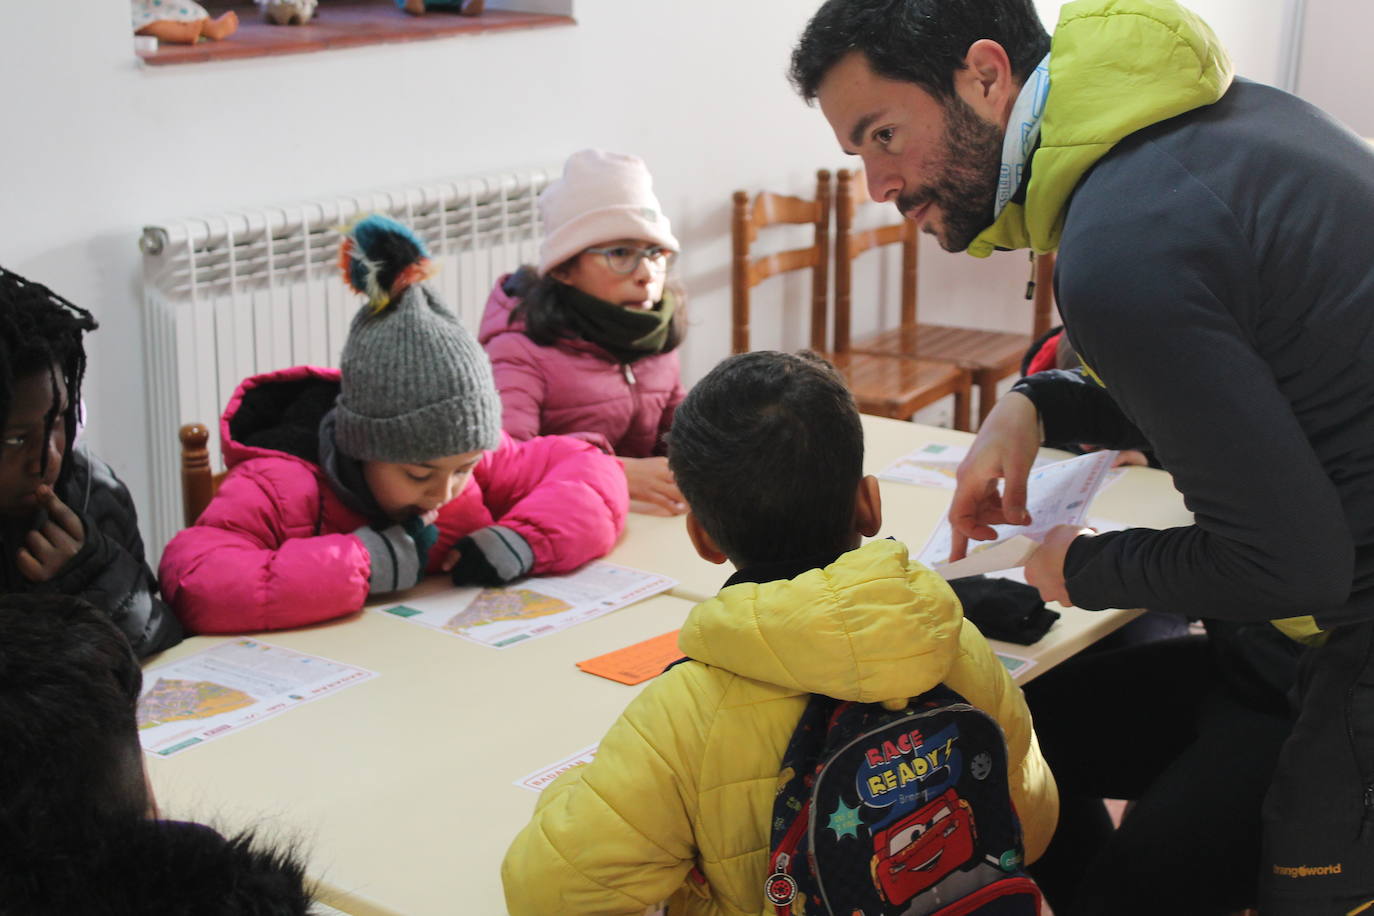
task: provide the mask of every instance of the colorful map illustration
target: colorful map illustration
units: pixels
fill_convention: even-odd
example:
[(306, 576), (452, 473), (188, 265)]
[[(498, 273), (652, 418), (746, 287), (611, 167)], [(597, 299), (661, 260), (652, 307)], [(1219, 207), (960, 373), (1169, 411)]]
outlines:
[(207, 718), (253, 705), (257, 700), (245, 692), (211, 682), (159, 678), (151, 689), (144, 694), (139, 703), (137, 717), (140, 730), (172, 722)]
[(532, 577), (503, 588), (460, 587), (410, 599), (406, 604), (375, 608), (379, 612), (494, 648), (505, 648), (582, 623), (671, 588), (676, 582), (664, 576), (598, 561), (569, 574)]
[(929, 443), (898, 459), (882, 471), (881, 478), (894, 481), (951, 490), (955, 488), (957, 467), (967, 452), (967, 447)]
[(525, 588), (489, 588), (483, 590), (466, 608), (454, 615), (444, 624), (444, 628), (456, 632), (469, 628), (508, 620), (528, 620), (560, 613), (570, 609), (574, 606), (561, 599)]

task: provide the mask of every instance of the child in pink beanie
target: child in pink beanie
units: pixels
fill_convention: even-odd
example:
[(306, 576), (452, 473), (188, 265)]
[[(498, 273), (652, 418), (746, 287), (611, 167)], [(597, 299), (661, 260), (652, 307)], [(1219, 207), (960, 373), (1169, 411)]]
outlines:
[(577, 436), (618, 457), (625, 468), (632, 509), (653, 514), (678, 514), (687, 510), (666, 463), (665, 437), (683, 393), (676, 350), (684, 334), (681, 292), (668, 276), (679, 245), (653, 191), (651, 177), (643, 161), (634, 156), (589, 149), (571, 155), (561, 176), (539, 195), (544, 234), (538, 266), (526, 266), (499, 279), (488, 301), (478, 337), (489, 354), (502, 404), (504, 429), (517, 440), (551, 434)]

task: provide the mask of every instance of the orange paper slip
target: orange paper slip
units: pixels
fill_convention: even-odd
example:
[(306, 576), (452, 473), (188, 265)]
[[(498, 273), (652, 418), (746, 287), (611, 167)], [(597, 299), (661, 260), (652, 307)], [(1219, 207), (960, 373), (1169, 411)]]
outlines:
[(662, 673), (667, 665), (681, 658), (682, 654), (677, 645), (678, 630), (670, 632), (597, 657), (575, 663), (584, 671), (628, 685), (639, 684)]

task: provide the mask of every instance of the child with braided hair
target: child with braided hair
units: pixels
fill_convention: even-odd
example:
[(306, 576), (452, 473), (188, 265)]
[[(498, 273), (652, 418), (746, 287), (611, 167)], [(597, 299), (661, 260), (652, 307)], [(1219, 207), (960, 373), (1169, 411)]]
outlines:
[(145, 558), (134, 505), (126, 488), (106, 463), (75, 443), (82, 383), (86, 362), (82, 336), (98, 326), (91, 314), (43, 286), (0, 267), (0, 546), (0, 593), (39, 592), (68, 594), (86, 599), (109, 615), (142, 657), (180, 642), (181, 628), (160, 597)]
[(301, 626), (357, 612), (371, 596), (411, 587), (426, 573), (447, 572), (457, 584), (501, 584), (523, 575), (565, 573), (609, 551), (621, 531), (628, 503), (624, 473), (616, 460), (580, 440), (552, 435), (519, 443), (501, 431), (501, 408), (488, 361), (477, 342), (424, 281), (433, 271), (424, 245), (406, 226), (372, 215), (348, 230), (340, 257), (348, 284), (368, 298), (353, 320), (338, 370), (306, 366), (260, 375), (243, 382), (221, 417), (221, 435), (228, 475), (197, 524), (178, 533), (165, 549), (159, 574), (169, 601), (186, 626), (194, 632), (240, 632)]

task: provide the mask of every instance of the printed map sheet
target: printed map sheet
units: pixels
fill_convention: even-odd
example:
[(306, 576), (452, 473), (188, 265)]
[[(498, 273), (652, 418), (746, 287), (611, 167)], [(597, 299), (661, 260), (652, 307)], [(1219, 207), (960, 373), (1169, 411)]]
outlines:
[(947, 579), (954, 579), (1022, 565), (1034, 547), (1053, 527), (1063, 524), (1082, 524), (1090, 503), (1103, 484), (1116, 456), (1116, 451), (1102, 450), (1033, 469), (1027, 480), (1027, 508), (1033, 521), (1027, 526), (1003, 525), (993, 526), (998, 538), (990, 541), (969, 542), (968, 557), (955, 563), (948, 563), (952, 542), (952, 531), (947, 515), (942, 518), (930, 540), (917, 558)]
[(497, 588), (461, 587), (377, 610), (498, 649), (577, 625), (666, 590), (678, 583), (671, 578), (602, 562), (594, 562), (573, 573), (561, 576), (531, 577)]
[(222, 736), (304, 703), (376, 676), (374, 672), (249, 639), (235, 639), (169, 664), (154, 667), (144, 672), (144, 689), (139, 701), (137, 716), (141, 744), (147, 753), (165, 757)]
[[(968, 446), (940, 443), (926, 443), (896, 460), (877, 475), (880, 479), (922, 486), (951, 490), (955, 489), (957, 468), (968, 452)], [(1052, 458), (1038, 457), (1033, 467), (1037, 468), (1053, 463)]]

